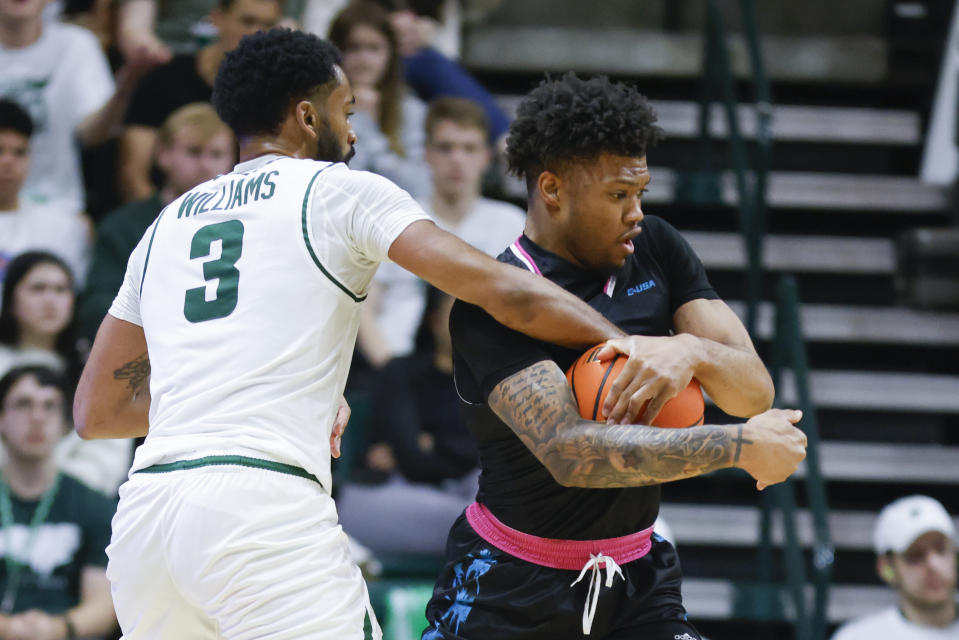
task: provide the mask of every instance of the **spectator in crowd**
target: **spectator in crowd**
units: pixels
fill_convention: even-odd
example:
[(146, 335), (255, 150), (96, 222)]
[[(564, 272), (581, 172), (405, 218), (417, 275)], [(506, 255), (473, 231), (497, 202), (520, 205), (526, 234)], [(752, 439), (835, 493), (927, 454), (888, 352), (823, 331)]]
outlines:
[(145, 77), (132, 98), (120, 144), (120, 192), (125, 201), (143, 200), (150, 197), (155, 189), (151, 174), (159, 128), (175, 110), (187, 104), (197, 102), (209, 102), (215, 77), (225, 55), (236, 47), (243, 36), (274, 27), (281, 18), (281, 6), (279, 0), (221, 0), (209, 15), (219, 34), (216, 40), (198, 51), (176, 55), (167, 63), (155, 69)]
[(874, 531), (874, 545), (877, 556), (877, 571), (881, 579), (897, 591), (897, 605), (842, 625), (832, 640), (952, 640), (959, 637), (959, 617), (957, 613), (957, 567), (956, 530), (952, 519), (939, 502), (927, 496), (914, 495), (894, 501), (881, 510)]
[(482, 106), (470, 99), (446, 97), (436, 99), (430, 104), (425, 124), (427, 140), (426, 159), (432, 171), (432, 197), (424, 208), (440, 226), (458, 235), (488, 254), (497, 255), (521, 234), (525, 221), (525, 212), (515, 205), (481, 197), (482, 178), (490, 166), (491, 152), (488, 142), (490, 127)]
[(45, 23), (42, 12), (47, 0), (0, 0), (0, 96), (14, 100), (30, 113), (35, 127), (29, 171), (23, 189), (23, 195), (43, 202), (62, 202), (61, 211), (70, 216), (86, 209), (78, 144), (91, 146), (107, 140), (121, 121), (134, 86), (148, 67), (142, 63), (127, 63), (118, 71), (115, 83), (105, 56), (95, 36), (84, 28), (59, 22)]
[(505, 139), (509, 126), (509, 117), (496, 103), (491, 94), (470, 74), (448, 54), (442, 53), (435, 44), (437, 33), (435, 26), (440, 15), (442, 3), (438, 0), (378, 0), (393, 5), (394, 9), (391, 13), (391, 23), (396, 34), (399, 50), (403, 60), (406, 81), (421, 99), (427, 102), (445, 96), (468, 98), (480, 104), (486, 113), (490, 130), (490, 142), (499, 150), (505, 149)]
[(452, 350), (448, 327), (453, 298), (432, 287), (428, 296), (429, 302), (417, 335), (417, 349), (411, 355), (391, 361), (383, 371), (375, 398), (368, 439), (371, 444), (364, 454), (364, 469), (356, 474), (358, 481), (343, 485), (338, 504), (338, 509), (344, 530), (374, 552), (404, 552), (442, 554), (448, 528), (474, 497), (476, 490), (477, 449), (460, 409), (452, 377)]
[[(114, 3), (110, 0), (61, 0), (59, 20), (86, 28), (96, 36), (103, 51), (109, 51), (114, 48), (115, 39), (114, 32)], [(56, 1), (47, 6), (47, 18), (50, 18), (49, 13), (52, 9), (56, 10)]]
[[(416, 39), (428, 42), (445, 56), (456, 59), (460, 57), (462, 19), (463, 9), (459, 0), (418, 0), (411, 2), (404, 0), (375, 0), (390, 12), (402, 10), (409, 11), (418, 18), (418, 29), (421, 33)], [(337, 14), (348, 4), (350, 0), (305, 0), (301, 19), (303, 31), (321, 35), (328, 33), (330, 25)], [(404, 42), (397, 42), (402, 56), (404, 49)]]
[[(120, 0), (118, 4), (116, 36), (118, 48), (126, 60), (144, 61), (156, 64), (165, 64), (175, 55), (193, 52), (213, 41), (217, 35), (217, 25), (211, 21), (211, 13), (219, 0)], [(305, 0), (284, 0), (283, 7), (286, 16), (298, 16), (302, 14)], [(295, 28), (297, 20), (287, 17), (282, 20), (283, 26)], [(324, 4), (333, 0), (318, 0)]]
[[(405, 81), (424, 103), (443, 96), (457, 96), (471, 99), (481, 104), (491, 124), (491, 140), (498, 149), (504, 148), (506, 135), (509, 125), (509, 117), (497, 104), (490, 93), (455, 60), (459, 55), (459, 32), (463, 10), (455, 0), (374, 0), (388, 11), (402, 61)], [(348, 4), (346, 0), (307, 0), (303, 20), (303, 29), (315, 33), (327, 33), (329, 25), (335, 13)], [(486, 0), (482, 3), (468, 3), (467, 12), (474, 16), (485, 14), (497, 6), (502, 0)]]
[[(0, 310), (0, 376), (15, 367), (29, 365), (44, 366), (55, 371), (67, 381), (67, 396), (70, 400), (83, 363), (83, 355), (78, 345), (73, 319), (74, 294), (70, 270), (60, 259), (50, 253), (34, 251), (22, 254), (11, 262), (3, 288), (3, 306)], [(72, 431), (58, 443), (55, 456), (60, 468), (83, 480), (85, 484), (113, 496), (129, 469), (132, 453), (132, 440), (109, 440), (83, 441)]]
[[(437, 224), (490, 255), (495, 257), (523, 232), (525, 212), (514, 205), (481, 197), (482, 179), (490, 164), (489, 125), (484, 111), (479, 104), (467, 99), (447, 97), (437, 99), (430, 104), (425, 121), (426, 145), (425, 158), (431, 170), (433, 195), (421, 203)], [(381, 367), (389, 358), (410, 353), (418, 320), (422, 316), (425, 297), (423, 283), (410, 273), (392, 264), (383, 264), (377, 274), (367, 303), (362, 312), (358, 346), (370, 364)]]
[(5, 447), (0, 485), (0, 515), (3, 532), (0, 549), (4, 562), (0, 564), (0, 639), (49, 640), (106, 635), (116, 628), (109, 582), (106, 577), (106, 548), (110, 538), (110, 522), (116, 506), (108, 499), (72, 477), (57, 470), (53, 457), (54, 447), (66, 432), (67, 395), (58, 376), (45, 367), (22, 367), (11, 370), (0, 379), (0, 436)]
[(164, 64), (169, 62), (174, 53), (188, 53), (197, 49), (202, 41), (211, 37), (213, 29), (208, 20), (210, 11), (215, 5), (215, 0), (123, 0), (118, 3), (117, 22), (117, 44), (124, 59), (144, 61), (154, 64)]
[(73, 325), (74, 291), (72, 274), (68, 266), (54, 254), (41, 251), (30, 251), (17, 256), (10, 264), (4, 281), (0, 314), (0, 375), (14, 367), (27, 364), (47, 366), (65, 377), (71, 386), (77, 382), (83, 364)]
[[(376, 0), (391, 11), (391, 17), (397, 36), (401, 55), (405, 56), (416, 52), (421, 46), (430, 46), (447, 58), (456, 59), (460, 57), (461, 48), (462, 10), (459, 0)], [(413, 39), (408, 39), (402, 23), (404, 19), (414, 24)]]
[(0, 284), (2, 284), (7, 266), (16, 255), (30, 249), (46, 249), (62, 257), (75, 273), (85, 273), (89, 243), (89, 223), (82, 215), (63, 216), (57, 208), (40, 204), (21, 194), (30, 161), (30, 141), (33, 131), (33, 123), (28, 113), (19, 105), (11, 100), (0, 99)]
[(147, 228), (165, 206), (196, 185), (230, 171), (236, 160), (236, 144), (232, 131), (220, 119), (209, 103), (193, 103), (176, 109), (166, 120), (159, 131), (156, 163), (162, 175), (163, 186), (148, 198), (124, 205), (100, 222), (86, 289), (79, 301), (77, 314), (79, 331), (82, 336), (92, 339), (98, 327), (121, 285), (126, 269), (128, 257)]
[(429, 174), (424, 159), (424, 136), (423, 125), (426, 109), (424, 104), (408, 92), (402, 81), (399, 56), (388, 13), (377, 4), (369, 2), (358, 2), (341, 11), (331, 25), (329, 38), (342, 52), (343, 68), (350, 81), (356, 102), (351, 122), (357, 137), (356, 154), (349, 164), (352, 169), (372, 171), (388, 178), (418, 199), (429, 193)]

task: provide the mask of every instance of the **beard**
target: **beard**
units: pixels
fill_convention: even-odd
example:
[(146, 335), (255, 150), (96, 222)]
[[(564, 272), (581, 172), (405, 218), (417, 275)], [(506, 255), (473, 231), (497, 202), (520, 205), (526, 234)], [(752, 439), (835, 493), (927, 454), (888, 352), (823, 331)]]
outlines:
[(324, 118), (322, 127), (319, 133), (317, 141), (317, 149), (314, 160), (337, 163), (335, 162), (342, 162), (348, 164), (355, 154), (355, 149), (353, 145), (350, 145), (348, 150), (344, 152), (342, 143), (338, 138), (329, 125), (329, 121)]

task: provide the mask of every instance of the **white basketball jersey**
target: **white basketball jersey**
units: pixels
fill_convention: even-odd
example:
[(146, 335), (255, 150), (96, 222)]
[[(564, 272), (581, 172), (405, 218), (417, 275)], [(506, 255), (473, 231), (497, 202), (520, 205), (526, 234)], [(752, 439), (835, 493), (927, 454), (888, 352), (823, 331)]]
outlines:
[(136, 455), (133, 471), (158, 463), (215, 454), (251, 455), (301, 466), (331, 489), (329, 435), (348, 372), (358, 326), (359, 306), (379, 263), (386, 260), (390, 244), (411, 222), (428, 218), (407, 194), (382, 177), (333, 164), (268, 155), (237, 166), (233, 172), (200, 185), (166, 206), (131, 255), (125, 281), (109, 313), (144, 327), (151, 366), (150, 433)]

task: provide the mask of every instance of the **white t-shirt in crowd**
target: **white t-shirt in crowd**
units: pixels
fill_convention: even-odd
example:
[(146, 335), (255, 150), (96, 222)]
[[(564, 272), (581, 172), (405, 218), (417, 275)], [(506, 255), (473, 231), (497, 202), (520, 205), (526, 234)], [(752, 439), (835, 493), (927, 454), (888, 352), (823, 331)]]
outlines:
[(86, 210), (78, 142), (76, 134), (78, 125), (105, 104), (113, 94), (115, 87), (107, 60), (95, 36), (85, 28), (69, 24), (45, 23), (41, 37), (35, 43), (23, 48), (8, 48), (0, 45), (0, 96), (16, 101), (29, 112), (34, 121), (34, 134), (31, 140), (31, 163), (23, 194), (43, 203), (64, 202), (60, 210), (71, 215)]
[(75, 212), (70, 215), (66, 214), (58, 207), (45, 206), (22, 200), (19, 210), (11, 211), (0, 211), (0, 285), (4, 279), (7, 266), (18, 255), (26, 251), (35, 250), (47, 251), (60, 257), (70, 268), (78, 288), (83, 285), (90, 255), (90, 229), (86, 219)]
[(959, 640), (959, 619), (947, 628), (941, 628), (918, 625), (908, 620), (903, 616), (898, 607), (892, 607), (847, 623), (841, 626), (832, 637), (832, 640)]
[[(414, 275), (397, 265), (391, 263), (382, 267), (373, 281), (381, 288), (375, 316), (377, 325), (387, 342), (393, 357), (405, 355), (412, 351), (415, 337), (425, 306), (425, 283)], [(509, 203), (480, 197), (465, 217), (454, 228), (435, 216), (428, 202), (423, 202), (424, 209), (441, 228), (452, 233), (492, 257), (498, 256), (522, 233), (525, 223), (525, 211)]]
[(135, 453), (134, 471), (159, 463), (217, 455), (245, 455), (296, 465), (317, 476), (328, 491), (331, 487), (329, 437), (351, 361), (359, 319), (359, 310), (379, 263), (387, 261), (390, 245), (412, 222), (429, 219), (412, 197), (384, 178), (337, 164), (265, 155), (237, 166), (233, 172), (199, 185), (165, 207), (130, 256), (124, 282), (109, 312), (112, 316), (142, 326), (149, 351), (151, 400), (148, 437)]

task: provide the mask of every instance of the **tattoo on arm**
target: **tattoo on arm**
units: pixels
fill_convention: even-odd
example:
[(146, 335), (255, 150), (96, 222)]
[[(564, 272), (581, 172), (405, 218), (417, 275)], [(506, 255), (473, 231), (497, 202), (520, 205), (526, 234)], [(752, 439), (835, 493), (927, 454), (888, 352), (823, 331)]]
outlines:
[(127, 380), (129, 388), (133, 394), (137, 394), (142, 388), (144, 384), (149, 378), (151, 371), (151, 367), (148, 355), (145, 351), (143, 354), (133, 360), (129, 361), (113, 372), (113, 378), (116, 380)]
[(695, 476), (732, 465), (742, 446), (751, 442), (742, 438), (734, 439), (731, 427), (709, 425), (684, 429), (669, 429), (636, 425), (607, 425), (582, 419), (579, 415), (565, 377), (554, 362), (543, 361), (529, 367), (499, 383), (489, 396), (488, 404), (550, 471), (558, 482), (567, 486), (602, 488), (651, 485)]
[(743, 438), (743, 424), (739, 424), (737, 427), (736, 447), (733, 459), (733, 465), (738, 464), (742, 449), (742, 444), (753, 444), (753, 441), (748, 439)]

